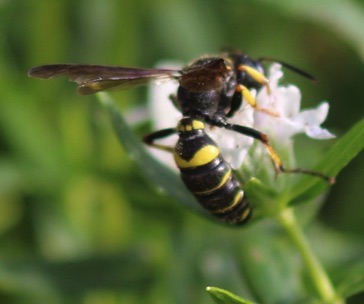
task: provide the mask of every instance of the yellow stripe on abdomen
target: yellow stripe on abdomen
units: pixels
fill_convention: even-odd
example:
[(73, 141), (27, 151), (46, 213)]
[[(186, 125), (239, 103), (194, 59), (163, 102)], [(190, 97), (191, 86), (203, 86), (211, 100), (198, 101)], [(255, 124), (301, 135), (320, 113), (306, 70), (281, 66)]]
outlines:
[(194, 191), (193, 193), (196, 195), (202, 195), (207, 194), (209, 193), (217, 190), (224, 186), (227, 182), (232, 176), (232, 173), (230, 168), (226, 173), (221, 179), (219, 183), (214, 187), (210, 189), (208, 189), (204, 191)]
[(189, 168), (201, 166), (207, 164), (215, 159), (219, 154), (219, 150), (216, 146), (212, 145), (206, 145), (197, 151), (190, 160), (186, 160), (181, 157), (176, 151), (174, 151), (174, 155), (175, 161), (178, 167), (181, 168)]
[(244, 196), (244, 192), (241, 190), (235, 194), (233, 201), (229, 204), (227, 205), (223, 208), (217, 210), (213, 210), (213, 213), (216, 214), (222, 214), (227, 212), (231, 210), (238, 205), (241, 201), (241, 200)]

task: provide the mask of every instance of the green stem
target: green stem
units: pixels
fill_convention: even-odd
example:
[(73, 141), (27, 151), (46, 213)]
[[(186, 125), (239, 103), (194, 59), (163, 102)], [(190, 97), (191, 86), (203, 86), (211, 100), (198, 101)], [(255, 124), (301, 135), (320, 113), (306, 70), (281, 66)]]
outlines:
[(317, 258), (311, 248), (309, 244), (297, 222), (293, 209), (291, 208), (285, 210), (278, 216), (278, 220), (285, 229), (301, 256), (309, 274), (313, 284), (315, 286), (317, 293), (319, 297), (324, 303), (337, 304), (342, 304), (345, 302), (337, 296), (334, 288), (328, 276)]

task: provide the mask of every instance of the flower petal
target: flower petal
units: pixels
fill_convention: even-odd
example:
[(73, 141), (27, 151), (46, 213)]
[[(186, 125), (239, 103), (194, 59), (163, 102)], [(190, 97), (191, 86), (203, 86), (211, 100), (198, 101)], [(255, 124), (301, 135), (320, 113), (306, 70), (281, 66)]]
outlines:
[(320, 127), (320, 124), (323, 123), (327, 116), (329, 108), (329, 104), (326, 102), (321, 103), (316, 109), (311, 109), (303, 111), (295, 118), (296, 123), (302, 125), (307, 136), (316, 139), (328, 139), (336, 137), (327, 130)]
[(323, 140), (324, 139), (331, 139), (336, 137), (334, 134), (330, 133), (327, 129), (323, 129), (318, 126), (309, 126), (305, 128), (305, 131), (306, 135), (310, 137), (310, 138)]
[[(181, 117), (181, 113), (177, 110), (171, 101), (170, 96), (176, 94), (178, 86), (178, 81), (166, 81), (168, 82), (157, 83), (159, 84), (152, 83), (149, 87), (149, 92), (148, 105), (150, 114), (152, 118), (153, 128), (155, 130), (177, 126), (178, 121)], [(161, 62), (155, 67), (160, 68), (180, 69), (182, 65), (175, 62)]]

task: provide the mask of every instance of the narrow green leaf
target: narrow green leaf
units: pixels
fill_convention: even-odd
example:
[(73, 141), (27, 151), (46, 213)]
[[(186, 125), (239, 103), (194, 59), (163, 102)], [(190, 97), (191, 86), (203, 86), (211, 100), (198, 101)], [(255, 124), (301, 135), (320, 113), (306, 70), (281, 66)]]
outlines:
[(254, 304), (254, 302), (249, 301), (245, 299), (241, 298), (234, 294), (226, 290), (220, 288), (214, 287), (207, 287), (206, 290), (209, 294), (216, 304)]
[[(339, 140), (323, 159), (321, 163), (314, 169), (318, 171), (324, 172), (330, 176), (335, 176), (355, 157), (359, 154), (364, 147), (364, 119), (363, 119), (353, 126), (351, 130)], [(317, 196), (329, 185), (320, 179), (305, 176), (292, 188), (291, 195), (290, 206), (295, 204)]]
[(117, 137), (131, 158), (140, 168), (142, 173), (160, 190), (192, 210), (202, 214), (207, 214), (200, 206), (190, 192), (187, 191), (178, 174), (169, 169), (152, 157), (150, 153), (147, 152), (144, 145), (141, 140), (137, 138), (133, 132), (129, 127), (125, 120), (107, 93), (98, 93), (97, 96), (102, 103), (109, 112)]

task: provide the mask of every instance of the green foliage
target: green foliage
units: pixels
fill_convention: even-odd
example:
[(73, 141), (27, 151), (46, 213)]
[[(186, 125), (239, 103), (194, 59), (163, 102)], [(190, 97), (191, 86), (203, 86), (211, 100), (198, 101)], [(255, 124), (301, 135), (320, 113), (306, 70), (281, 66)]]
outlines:
[[(81, 1), (0, 1), (0, 246), (0, 303), (83, 303), (87, 304), (144, 303), (213, 303), (204, 290), (208, 286), (220, 286), (226, 289), (211, 287), (208, 292), (216, 303), (250, 303), (226, 291), (230, 290), (256, 303), (323, 303), (307, 263), (308, 256), (303, 255), (279, 211), (288, 205), (295, 207), (298, 229), (301, 225), (312, 253), (330, 279), (337, 301), (349, 298), (348, 304), (363, 303), (363, 256), (364, 250), (362, 188), (364, 161), (361, 151), (363, 142), (363, 89), (363, 5), (357, 1), (211, 1), (205, 0), (151, 1), (113, 0)], [(326, 99), (330, 102), (328, 128), (339, 136), (335, 144), (297, 139), (298, 162), (309, 168), (315, 166), (337, 176), (337, 183), (332, 188), (314, 179), (298, 178), (284, 197), (257, 179), (248, 181), (246, 190), (256, 204), (256, 218), (244, 228), (234, 229), (219, 225), (208, 217), (182, 188), (177, 175), (152, 160), (137, 138), (148, 131), (147, 126), (123, 121), (123, 115), (127, 120), (131, 109), (147, 100), (144, 89), (115, 93), (112, 98), (119, 104), (107, 103), (102, 106), (93, 98), (76, 95), (74, 85), (60, 79), (46, 82), (27, 78), (26, 73), (31, 66), (48, 63), (71, 62), (152, 67), (159, 60), (174, 59), (187, 61), (207, 53), (216, 53), (223, 46), (233, 46), (257, 57), (263, 55), (285, 60), (314, 74), (321, 81), (314, 86), (305, 80), (288, 73), (284, 82), (295, 82), (302, 89), (305, 108)], [(125, 151), (121, 148), (118, 137), (122, 138)]]
[(207, 291), (210, 295), (216, 304), (253, 304), (253, 302), (248, 301), (241, 298), (235, 295), (230, 292), (220, 288), (212, 287), (207, 287)]

